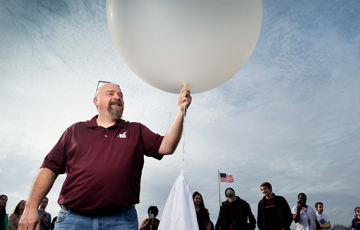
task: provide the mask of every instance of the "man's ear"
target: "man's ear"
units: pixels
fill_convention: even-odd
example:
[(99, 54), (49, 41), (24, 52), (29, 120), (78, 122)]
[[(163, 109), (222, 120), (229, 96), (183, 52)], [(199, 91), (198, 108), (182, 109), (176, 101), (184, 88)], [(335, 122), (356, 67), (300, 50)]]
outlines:
[(94, 97), (93, 102), (95, 106), (98, 106), (98, 98), (96, 97)]

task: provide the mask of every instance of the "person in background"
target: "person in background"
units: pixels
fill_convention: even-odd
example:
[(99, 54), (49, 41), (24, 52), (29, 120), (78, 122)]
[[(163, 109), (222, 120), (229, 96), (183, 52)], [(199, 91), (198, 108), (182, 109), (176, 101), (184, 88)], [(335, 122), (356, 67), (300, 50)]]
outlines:
[(360, 230), (360, 207), (356, 207), (354, 211), (355, 211), (355, 217), (352, 221), (351, 228), (352, 226), (352, 230)]
[(45, 211), (46, 208), (48, 204), (48, 200), (49, 201), (47, 197), (44, 197), (41, 202), (40, 206), (38, 210), (38, 214), (40, 219), (40, 230), (49, 230), (51, 226), (51, 214)]
[(155, 206), (151, 206), (148, 208), (148, 212), (149, 218), (143, 220), (140, 226), (140, 230), (157, 230), (159, 226), (160, 220), (159, 221), (156, 217), (158, 214), (159, 209)]
[[(225, 191), (225, 196), (227, 197), (227, 201), (222, 202), (222, 207), (221, 205), (217, 221), (215, 225), (215, 230), (251, 230), (255, 229), (256, 225), (256, 221), (252, 213), (250, 206), (246, 201), (235, 195), (235, 191), (231, 188), (227, 188)], [(249, 224), (248, 222), (249, 219)]]
[(19, 221), (24, 210), (26, 203), (26, 201), (25, 200), (21, 200), (16, 206), (13, 212), (9, 217), (9, 230), (16, 230), (18, 227)]
[(0, 194), (0, 230), (7, 230), (9, 228), (8, 223), (8, 214), (6, 214), (6, 203), (7, 205), (8, 198), (7, 196), (2, 194), (1, 196)]
[(287, 201), (284, 197), (275, 195), (272, 191), (272, 185), (268, 182), (264, 182), (260, 185), (260, 189), (264, 196), (259, 202), (258, 206), (257, 225), (260, 230), (289, 230), (291, 224), (293, 220), (291, 211)]
[(317, 215), (317, 219), (320, 225), (321, 229), (330, 230), (331, 226), (329, 217), (325, 214), (323, 214), (323, 204), (322, 202), (318, 202), (315, 204), (315, 208), (317, 212), (316, 215)]
[(320, 226), (317, 220), (317, 217), (314, 210), (306, 204), (307, 198), (305, 194), (303, 193), (299, 193), (298, 196), (298, 205), (293, 207), (292, 210), (293, 218), (298, 230), (321, 230)]
[(54, 230), (55, 229), (55, 225), (57, 218), (57, 216), (55, 216), (52, 221), (51, 226), (51, 228), (49, 229)]
[(202, 196), (199, 192), (195, 191), (193, 194), (193, 198), (196, 212), (198, 224), (199, 226), (199, 230), (210, 230), (211, 226), (209, 214), (208, 210), (205, 207), (204, 202)]

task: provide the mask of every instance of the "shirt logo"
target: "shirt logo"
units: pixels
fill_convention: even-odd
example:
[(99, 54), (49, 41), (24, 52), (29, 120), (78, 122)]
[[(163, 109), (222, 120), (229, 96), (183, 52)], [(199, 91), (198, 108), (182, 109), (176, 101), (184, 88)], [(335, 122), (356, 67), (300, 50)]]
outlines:
[(120, 138), (126, 138), (126, 133), (128, 132), (124, 132), (124, 133), (118, 135), (117, 137)]

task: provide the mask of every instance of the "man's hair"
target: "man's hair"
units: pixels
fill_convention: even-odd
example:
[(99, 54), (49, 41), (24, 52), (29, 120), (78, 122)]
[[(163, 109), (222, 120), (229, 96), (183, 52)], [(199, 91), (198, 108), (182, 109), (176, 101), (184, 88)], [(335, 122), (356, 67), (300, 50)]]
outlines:
[(315, 207), (316, 209), (319, 204), (323, 205), (323, 203), (321, 202), (317, 202), (315, 203)]
[(227, 194), (226, 194), (228, 190), (231, 190), (235, 193), (234, 189), (230, 187), (228, 187), (225, 191), (225, 197), (227, 197)]
[(45, 199), (48, 201), (50, 200), (45, 196), (42, 200)]
[(98, 96), (98, 92), (101, 87), (107, 84), (113, 84), (117, 86), (121, 89), (119, 85), (111, 82), (109, 82), (97, 88), (95, 93), (94, 98), (97, 98)]
[(150, 206), (148, 209), (148, 214), (150, 214), (150, 211), (153, 211), (155, 218), (158, 214), (158, 210), (159, 211), (157, 207), (158, 206)]
[(265, 187), (271, 190), (272, 190), (272, 187), (270, 183), (268, 182), (264, 182), (259, 186), (261, 187)]
[(307, 198), (306, 194), (302, 193), (299, 193), (298, 196), (299, 199), (300, 195), (303, 195), (305, 198), (306, 200)]

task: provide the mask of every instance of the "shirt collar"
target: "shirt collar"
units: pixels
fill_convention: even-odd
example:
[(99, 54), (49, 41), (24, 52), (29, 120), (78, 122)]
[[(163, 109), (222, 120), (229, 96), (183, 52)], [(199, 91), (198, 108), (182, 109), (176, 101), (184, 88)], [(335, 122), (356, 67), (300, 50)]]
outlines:
[[(98, 125), (96, 121), (96, 120), (98, 116), (99, 115), (95, 115), (91, 120), (86, 121), (86, 126), (89, 128), (94, 128), (98, 127)], [(127, 125), (127, 123), (122, 119), (118, 119), (120, 120), (117, 120), (116, 124), (111, 127), (126, 127)]]

